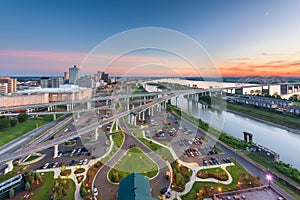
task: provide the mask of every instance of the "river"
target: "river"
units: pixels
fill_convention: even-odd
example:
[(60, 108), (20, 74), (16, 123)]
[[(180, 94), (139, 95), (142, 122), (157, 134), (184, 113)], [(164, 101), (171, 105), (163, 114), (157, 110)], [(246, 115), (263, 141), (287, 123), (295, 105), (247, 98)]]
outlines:
[[(300, 169), (300, 155), (299, 157), (298, 152), (300, 141), (300, 135), (262, 122), (236, 114), (225, 111), (221, 111), (213, 110), (209, 108), (202, 108), (201, 104), (192, 104), (191, 100), (188, 107), (188, 100), (181, 96), (178, 99), (178, 106), (184, 111), (196, 117), (225, 132), (238, 138), (243, 139), (243, 131), (249, 132), (253, 134), (253, 141), (264, 146), (269, 148), (280, 154), (280, 160), (291, 164), (298, 169)], [(171, 99), (171, 103), (175, 106), (175, 99)]]

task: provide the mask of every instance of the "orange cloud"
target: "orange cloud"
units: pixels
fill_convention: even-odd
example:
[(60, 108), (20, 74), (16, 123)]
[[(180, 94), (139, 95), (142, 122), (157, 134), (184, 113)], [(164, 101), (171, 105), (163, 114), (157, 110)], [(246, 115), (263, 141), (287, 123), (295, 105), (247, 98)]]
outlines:
[(300, 61), (289, 62), (279, 61), (272, 61), (265, 64), (261, 64), (251, 65), (252, 64), (244, 65), (246, 64), (240, 65), (219, 67), (220, 73), (221, 71), (222, 76), (247, 76), (251, 75), (268, 76), (300, 76)]

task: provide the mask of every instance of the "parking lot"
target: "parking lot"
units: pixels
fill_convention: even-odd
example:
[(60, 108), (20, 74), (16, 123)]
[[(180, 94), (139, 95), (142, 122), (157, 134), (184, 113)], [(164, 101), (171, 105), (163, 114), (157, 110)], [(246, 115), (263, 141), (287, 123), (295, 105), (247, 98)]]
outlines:
[(209, 166), (223, 164), (231, 162), (226, 154), (223, 153), (219, 146), (216, 146), (216, 142), (206, 137), (201, 131), (197, 130), (190, 125), (181, 123), (180, 119), (178, 119), (170, 113), (159, 113), (154, 116), (151, 116), (150, 124), (146, 132), (146, 136), (151, 138), (159, 142), (166, 143), (170, 144), (177, 155), (182, 161), (191, 163), (195, 162), (202, 166)]

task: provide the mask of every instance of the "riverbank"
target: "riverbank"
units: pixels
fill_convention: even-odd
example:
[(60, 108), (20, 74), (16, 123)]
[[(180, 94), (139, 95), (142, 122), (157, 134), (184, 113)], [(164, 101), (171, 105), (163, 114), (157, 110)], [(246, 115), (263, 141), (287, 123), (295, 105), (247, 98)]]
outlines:
[[(271, 121), (252, 116), (253, 115), (246, 114), (242, 112), (231, 109), (229, 109), (233, 107), (228, 108), (228, 105), (226, 108), (226, 111), (231, 113), (235, 114), (252, 119), (253, 120), (263, 123), (268, 124), (268, 125), (283, 129), (293, 133), (298, 134), (300, 135), (300, 129), (293, 128), (285, 126), (281, 124), (275, 123)], [(261, 112), (267, 112), (265, 111), (261, 110), (263, 111)], [(216, 109), (218, 108), (214, 108), (212, 109)], [(241, 104), (240, 106), (242, 106)]]

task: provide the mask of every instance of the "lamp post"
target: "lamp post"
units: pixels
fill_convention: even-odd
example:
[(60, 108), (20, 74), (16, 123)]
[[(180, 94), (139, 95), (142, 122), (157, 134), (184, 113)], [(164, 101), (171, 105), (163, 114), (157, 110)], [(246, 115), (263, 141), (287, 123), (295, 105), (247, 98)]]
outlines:
[(270, 187), (272, 179), (272, 178), (271, 174), (267, 174), (266, 177), (266, 178), (268, 182), (268, 186)]

